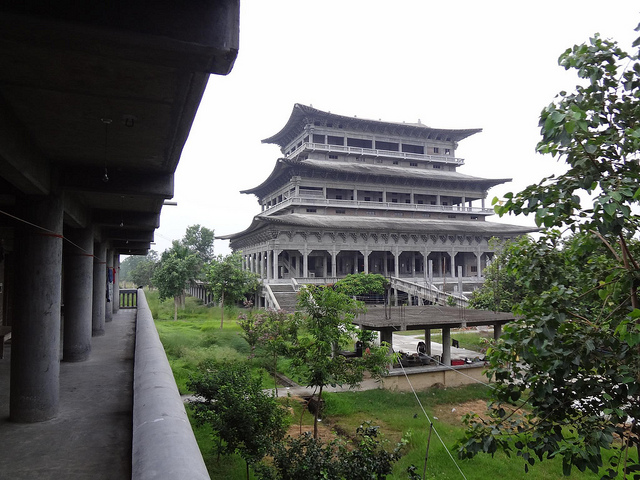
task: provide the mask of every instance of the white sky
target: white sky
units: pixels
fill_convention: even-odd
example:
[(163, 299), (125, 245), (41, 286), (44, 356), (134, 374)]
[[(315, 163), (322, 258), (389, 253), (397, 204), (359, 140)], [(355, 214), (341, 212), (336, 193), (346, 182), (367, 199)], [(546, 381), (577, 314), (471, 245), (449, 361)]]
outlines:
[[(510, 178), (514, 181), (491, 189), (486, 204), (509, 191), (518, 191), (561, 168), (551, 157), (534, 154), (539, 137), (538, 119), (540, 112), (561, 89), (573, 90), (578, 78), (557, 65), (557, 57), (568, 47), (588, 41), (595, 31), (614, 39), (628, 52), (639, 33), (633, 31), (640, 20), (638, 1), (542, 0), (531, 2), (499, 1), (367, 0), (241, 0), (240, 49), (233, 71), (226, 77), (212, 75), (175, 175), (175, 197), (178, 207), (164, 206), (153, 249), (161, 252), (170, 246), (172, 239), (181, 239), (188, 225), (199, 224), (215, 230), (217, 236), (243, 231), (260, 210), (256, 196), (238, 193), (261, 183), (270, 173), (281, 154), (278, 146), (260, 143), (280, 130), (287, 121), (295, 102), (338, 114), (397, 122), (418, 122), (437, 128), (483, 128), (482, 132), (462, 141), (455, 155), (467, 162), (458, 172), (488, 178)], [(488, 221), (533, 225), (532, 218), (492, 217)], [(230, 253), (227, 241), (216, 241), (215, 254)]]

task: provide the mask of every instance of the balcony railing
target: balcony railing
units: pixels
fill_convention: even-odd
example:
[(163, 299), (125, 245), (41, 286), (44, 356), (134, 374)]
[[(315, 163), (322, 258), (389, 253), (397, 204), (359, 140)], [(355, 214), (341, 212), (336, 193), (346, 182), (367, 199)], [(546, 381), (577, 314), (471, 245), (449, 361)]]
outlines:
[(120, 289), (119, 294), (119, 309), (132, 309), (137, 308), (137, 289)]
[(345, 200), (318, 198), (316, 195), (309, 196), (303, 193), (302, 195), (289, 197), (274, 205), (266, 207), (264, 211), (275, 211), (293, 205), (301, 205), (331, 207), (342, 208), (360, 208), (380, 210), (428, 212), (462, 213), (486, 215), (492, 215), (495, 211), (491, 208), (466, 207), (457, 205), (452, 206), (446, 205), (433, 205), (410, 203), (381, 202), (358, 200)]
[(428, 161), (449, 164), (454, 164), (460, 166), (464, 164), (464, 159), (445, 155), (436, 155), (420, 154), (386, 150), (337, 145), (332, 145), (306, 142), (285, 156), (292, 159), (305, 150), (310, 151), (318, 151), (330, 153), (344, 153), (352, 155), (363, 155), (377, 157), (383, 157), (395, 159), (416, 160)]

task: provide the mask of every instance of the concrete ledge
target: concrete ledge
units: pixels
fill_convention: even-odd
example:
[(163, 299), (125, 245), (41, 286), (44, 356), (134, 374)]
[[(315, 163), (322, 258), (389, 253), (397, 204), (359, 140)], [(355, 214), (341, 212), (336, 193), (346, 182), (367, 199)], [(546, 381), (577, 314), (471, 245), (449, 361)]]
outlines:
[(186, 413), (167, 359), (152, 318), (143, 290), (139, 288), (136, 330), (136, 341), (134, 371), (133, 432), (132, 455), (132, 480), (173, 480), (178, 479), (201, 480), (210, 480), (209, 476)]
[[(416, 390), (422, 390), (433, 386), (436, 384), (441, 384), (447, 387), (455, 387), (479, 382), (485, 384), (489, 383), (487, 378), (482, 374), (487, 367), (482, 363), (475, 363), (477, 364), (464, 365), (452, 367), (438, 366), (410, 367), (405, 369), (411, 383)], [(410, 391), (411, 387), (404, 376), (404, 372), (399, 368), (393, 368), (383, 380), (383, 386), (385, 389), (402, 391)]]

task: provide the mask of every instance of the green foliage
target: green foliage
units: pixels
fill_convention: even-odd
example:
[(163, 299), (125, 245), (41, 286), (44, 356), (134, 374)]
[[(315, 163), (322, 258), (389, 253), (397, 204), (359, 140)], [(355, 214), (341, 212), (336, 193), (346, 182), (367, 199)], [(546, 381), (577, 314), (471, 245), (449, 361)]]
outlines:
[(355, 296), (371, 294), (384, 294), (389, 282), (385, 277), (379, 274), (373, 274), (358, 273), (346, 275), (346, 277), (337, 281), (334, 286), (334, 289), (339, 292), (349, 296)]
[[(540, 121), (542, 137), (537, 150), (564, 159), (570, 168), (563, 175), (549, 177), (515, 195), (510, 193), (496, 208), (497, 213), (534, 214), (537, 225), (545, 227), (539, 240), (523, 239), (508, 246), (504, 262), (507, 273), (517, 278), (525, 293), (513, 309), (521, 319), (506, 328), (502, 339), (487, 352), (490, 362), (488, 373), (496, 381), (495, 400), (490, 419), (467, 417), (467, 436), (460, 446), (459, 455), (467, 459), (479, 452), (515, 451), (527, 469), (537, 461), (561, 456), (565, 475), (573, 470), (598, 472), (604, 464), (603, 451), (612, 451), (603, 478), (613, 478), (621, 474), (636, 474), (640, 466), (627, 450), (639, 446), (640, 429), (635, 419), (640, 418), (640, 324), (640, 308), (637, 291), (640, 280), (640, 267), (637, 262), (640, 249), (634, 239), (639, 219), (631, 212), (640, 203), (640, 164), (640, 63), (611, 41), (595, 36), (589, 43), (566, 50), (558, 62), (567, 69), (575, 69), (584, 82), (574, 93), (561, 92), (554, 102), (543, 110)], [(576, 234), (564, 239), (556, 228), (568, 228)]]
[(140, 285), (145, 286), (151, 286), (152, 284), (151, 280), (155, 266), (158, 261), (158, 253), (151, 249), (146, 256), (139, 256), (137, 255), (129, 256), (123, 260), (120, 266), (120, 281), (125, 282), (133, 282), (136, 286)]
[[(239, 253), (235, 252), (224, 257), (220, 255), (210, 263), (207, 270), (206, 275), (211, 290), (216, 300), (220, 302), (222, 310), (224, 308), (225, 302), (232, 303), (239, 301), (246, 296), (257, 292), (261, 284), (257, 275), (242, 269), (242, 259)], [(224, 319), (223, 315), (221, 323), (221, 328), (223, 327)]]
[(495, 311), (498, 312), (511, 312), (514, 307), (524, 296), (525, 292), (519, 280), (519, 277), (507, 271), (504, 266), (508, 260), (508, 256), (512, 254), (520, 254), (516, 251), (514, 252), (508, 248), (512, 242), (508, 241), (502, 244), (498, 244), (496, 240), (492, 240), (492, 244), (497, 251), (493, 258), (491, 263), (486, 267), (483, 273), (485, 280), (481, 287), (475, 290), (472, 294), (469, 301), (469, 307), (474, 309)]
[(153, 283), (158, 288), (160, 300), (179, 296), (183, 294), (191, 275), (196, 256), (190, 255), (182, 257), (175, 253), (166, 254), (168, 255), (163, 254), (162, 259), (156, 269), (153, 276)]
[[(390, 359), (387, 345), (376, 347), (372, 345), (365, 346), (366, 350), (362, 357), (352, 357), (348, 359), (338, 353), (340, 345), (351, 343), (360, 330), (352, 323), (356, 315), (364, 311), (362, 303), (354, 300), (350, 297), (329, 287), (308, 285), (299, 292), (297, 317), (308, 335), (300, 336), (293, 352), (292, 365), (302, 376), (306, 385), (319, 388), (318, 399), (322, 398), (323, 388), (327, 385), (348, 385), (353, 388), (362, 380), (365, 371), (369, 371), (375, 379), (386, 373)], [(317, 427), (318, 409), (316, 409), (314, 427), (314, 437), (317, 437)]]
[(285, 410), (276, 402), (275, 398), (268, 395), (263, 392), (260, 380), (252, 377), (246, 365), (235, 363), (219, 363), (207, 362), (203, 365), (202, 372), (189, 383), (196, 395), (196, 399), (190, 402), (193, 409), (193, 415), (197, 423), (210, 425), (220, 441), (216, 446), (218, 454), (239, 453), (245, 460), (248, 466), (259, 461), (270, 452), (273, 444), (281, 440), (285, 433)]
[(196, 224), (188, 227), (182, 240), (182, 244), (191, 250), (197, 257), (201, 265), (211, 262), (214, 258), (214, 230)]
[(380, 438), (379, 427), (373, 426), (368, 422), (357, 427), (354, 441), (349, 445), (338, 439), (326, 444), (308, 434), (298, 438), (289, 437), (286, 443), (278, 444), (274, 452), (272, 469), (264, 464), (258, 470), (258, 478), (265, 480), (325, 479), (332, 480), (348, 479), (355, 480), (385, 479), (392, 471), (393, 464), (401, 457), (401, 452), (407, 441), (401, 441), (390, 451), (386, 450)]
[(281, 356), (286, 355), (292, 350), (293, 343), (297, 340), (298, 332), (298, 326), (294, 316), (283, 311), (256, 311), (252, 310), (247, 314), (238, 315), (238, 323), (243, 332), (243, 336), (251, 347), (252, 355), (258, 355), (265, 358), (268, 368), (274, 379), (276, 396), (278, 395), (277, 382), (278, 361)]

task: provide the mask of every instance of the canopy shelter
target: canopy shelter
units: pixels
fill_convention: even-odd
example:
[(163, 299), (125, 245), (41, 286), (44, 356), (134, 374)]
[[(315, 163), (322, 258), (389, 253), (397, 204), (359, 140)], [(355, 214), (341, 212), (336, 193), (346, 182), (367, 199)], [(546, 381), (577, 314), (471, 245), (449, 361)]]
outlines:
[(396, 307), (386, 306), (372, 306), (368, 308), (367, 312), (358, 316), (354, 322), (362, 328), (380, 332), (380, 340), (388, 343), (393, 347), (393, 331), (420, 330), (425, 331), (425, 341), (428, 350), (426, 354), (431, 355), (430, 348), (431, 341), (430, 336), (432, 329), (442, 329), (442, 344), (443, 348), (442, 363), (446, 365), (451, 365), (451, 329), (478, 326), (493, 326), (495, 339), (500, 336), (503, 325), (516, 319), (511, 313), (498, 312), (432, 305), (426, 306), (400, 306)]

